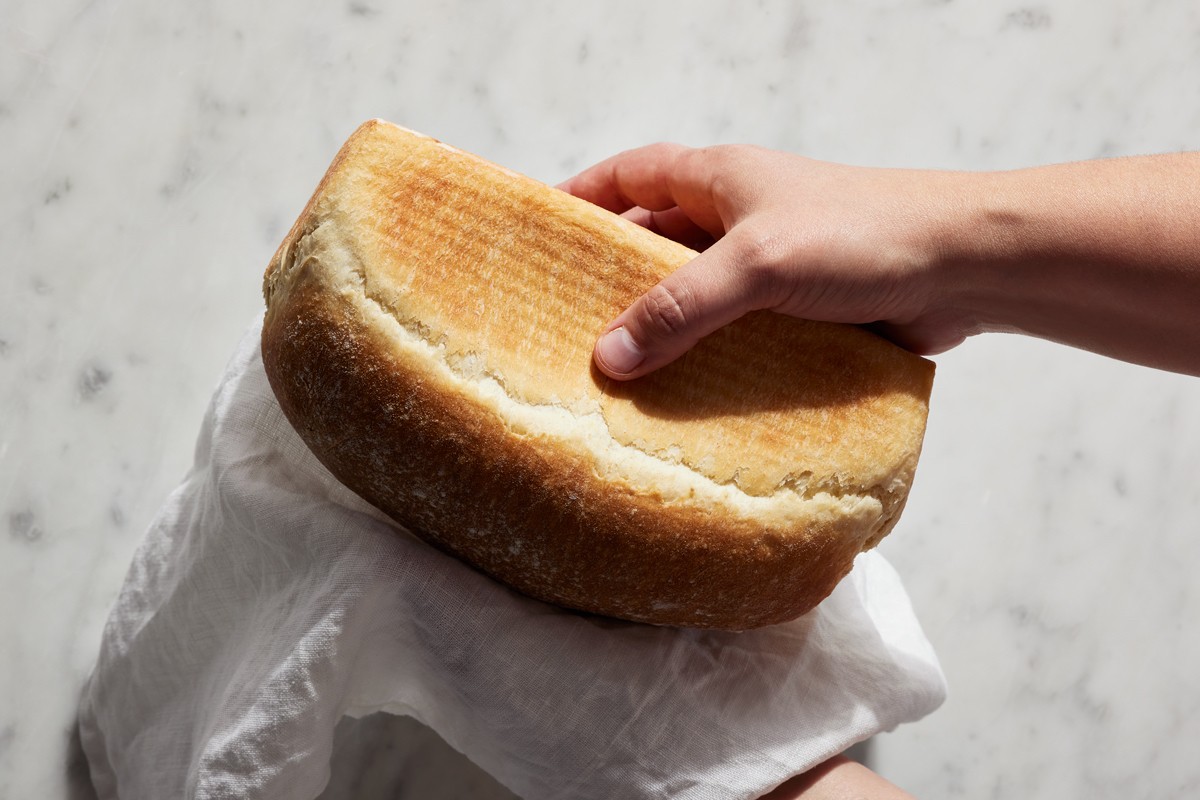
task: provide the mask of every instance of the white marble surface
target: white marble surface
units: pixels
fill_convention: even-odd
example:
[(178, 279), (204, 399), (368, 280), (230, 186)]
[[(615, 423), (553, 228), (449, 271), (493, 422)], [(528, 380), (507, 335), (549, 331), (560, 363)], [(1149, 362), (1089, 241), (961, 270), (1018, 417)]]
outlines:
[[(181, 478), (212, 385), (235, 341), (260, 306), (260, 271), (341, 141), (362, 119), (384, 116), (545, 180), (555, 181), (613, 150), (665, 138), (694, 144), (747, 141), (853, 163), (983, 169), (1200, 146), (1200, 8), (1191, 0), (1097, 3), (1089, 1), (866, 0), (827, 2), (387, 3), (377, 1), (153, 3), (147, 0), (4, 0), (0, 6), (0, 798), (87, 797), (70, 743), (77, 695), (99, 640), (100, 629), (140, 533), (169, 489)], [(929, 437), (917, 487), (900, 527), (884, 545), (905, 579), (951, 681), (951, 699), (933, 718), (877, 739), (870, 752), (874, 765), (886, 776), (924, 797), (1184, 797), (1200, 792), (1200, 381), (1002, 335), (972, 341), (940, 359)], [(407, 796), (432, 797), (445, 754), (415, 760)]]

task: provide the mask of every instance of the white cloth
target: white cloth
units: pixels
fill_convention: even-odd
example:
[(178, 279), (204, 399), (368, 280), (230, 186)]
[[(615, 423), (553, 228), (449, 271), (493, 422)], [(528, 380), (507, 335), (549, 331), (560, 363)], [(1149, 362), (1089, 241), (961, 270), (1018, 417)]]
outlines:
[(314, 798), (328, 781), (333, 730), (340, 717), (382, 711), (415, 716), (522, 798), (752, 798), (871, 735), (927, 714), (944, 700), (944, 678), (898, 578), (879, 554), (864, 554), (851, 574), (817, 610), (794, 622), (738, 634), (660, 628), (578, 615), (520, 596), (412, 537), (336, 481), (313, 457), (282, 415), (265, 378), (259, 350), (259, 322), (245, 337), (221, 381), (199, 434), (194, 467), (157, 516), (138, 551), (104, 633), (101, 652), (81, 704), (80, 734), (100, 798)]

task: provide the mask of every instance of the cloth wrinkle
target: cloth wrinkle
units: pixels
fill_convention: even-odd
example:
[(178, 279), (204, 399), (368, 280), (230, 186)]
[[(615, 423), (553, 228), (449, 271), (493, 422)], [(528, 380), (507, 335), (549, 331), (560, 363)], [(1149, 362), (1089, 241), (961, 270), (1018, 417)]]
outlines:
[(163, 505), (139, 546), (105, 629), (100, 654), (80, 704), (80, 737), (100, 800), (178, 798), (314, 799), (328, 783), (337, 721), (380, 711), (414, 716), (524, 800), (638, 798), (750, 800), (867, 737), (929, 714), (944, 700), (945, 680), (896, 574), (878, 552), (861, 555), (851, 573), (815, 611), (793, 622), (738, 634), (637, 625), (559, 609), (519, 595), (404, 531), (329, 475), (288, 424), (267, 383), (259, 349), (261, 316), (240, 343), (207, 410), (195, 449), (195, 464)]

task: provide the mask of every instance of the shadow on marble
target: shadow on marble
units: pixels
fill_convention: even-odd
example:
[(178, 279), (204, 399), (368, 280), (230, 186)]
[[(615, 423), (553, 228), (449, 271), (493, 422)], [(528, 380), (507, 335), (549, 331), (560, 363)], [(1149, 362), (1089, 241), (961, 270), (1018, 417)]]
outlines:
[(67, 792), (66, 796), (67, 800), (99, 800), (91, 780), (89, 766), (82, 748), (77, 718), (70, 727), (66, 759)]
[(478, 800), (519, 800), (516, 796), (499, 784), (485, 772), (451, 747), (431, 729), (412, 718), (384, 713), (377, 713), (359, 719), (343, 718), (335, 730), (330, 782), (317, 800), (449, 800), (468, 797)]
[[(451, 747), (432, 730), (412, 718), (377, 712), (361, 719), (344, 718), (336, 727), (331, 780), (317, 800), (447, 800), (469, 797), (478, 800), (520, 800), (484, 771)], [(870, 768), (874, 761), (874, 739), (869, 739), (847, 749), (846, 756)]]
[(844, 755), (848, 758), (868, 768), (874, 768), (874, 739), (868, 739), (851, 747), (845, 751)]

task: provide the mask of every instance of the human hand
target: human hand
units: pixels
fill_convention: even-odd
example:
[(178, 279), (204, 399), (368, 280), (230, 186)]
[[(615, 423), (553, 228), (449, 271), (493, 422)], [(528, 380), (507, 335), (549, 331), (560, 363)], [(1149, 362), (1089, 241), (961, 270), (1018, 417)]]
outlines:
[(959, 344), (970, 331), (968, 318), (943, 301), (949, 294), (934, 290), (933, 268), (938, 242), (926, 221), (941, 216), (941, 206), (954, 201), (956, 173), (858, 168), (827, 163), (756, 147), (736, 145), (697, 149), (662, 143), (622, 153), (582, 172), (559, 187), (703, 253), (649, 290), (607, 326), (594, 349), (597, 366), (610, 377), (630, 380), (674, 361), (706, 335), (753, 310), (764, 309), (810, 319), (872, 325), (879, 332), (917, 353), (934, 354)]
[(661, 143), (623, 153), (582, 172), (559, 187), (703, 252), (634, 302), (605, 328), (595, 348), (595, 361), (602, 372), (616, 379), (632, 379), (665, 365), (691, 348), (699, 339), (751, 310), (766, 309), (810, 319), (867, 325), (913, 352), (931, 354), (950, 349), (969, 335), (986, 331), (1020, 332), (1159, 368), (1200, 375), (1200, 225), (1200, 152), (1097, 160), (1003, 172), (954, 172), (860, 168), (826, 163), (746, 145), (697, 149)]

